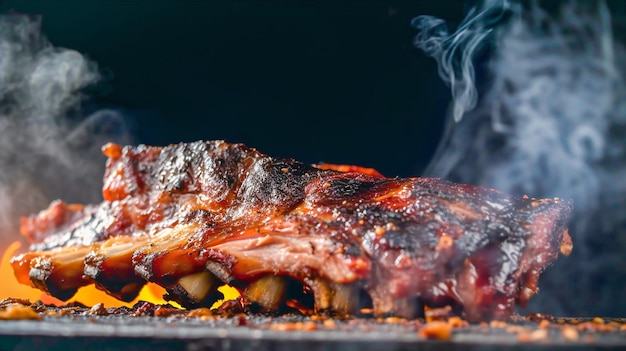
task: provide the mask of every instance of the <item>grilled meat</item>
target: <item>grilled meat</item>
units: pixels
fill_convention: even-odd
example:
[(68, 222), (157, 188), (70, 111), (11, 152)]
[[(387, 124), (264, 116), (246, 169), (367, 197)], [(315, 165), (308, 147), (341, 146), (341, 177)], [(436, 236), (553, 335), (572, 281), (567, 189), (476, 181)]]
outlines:
[(21, 231), (32, 243), (29, 251), (11, 259), (18, 280), (65, 300), (71, 297), (79, 287), (93, 283), (113, 296), (126, 301), (132, 300), (147, 280), (167, 288), (168, 298), (188, 307), (209, 306), (222, 295), (216, 288), (225, 283), (238, 288), (246, 305), (259, 312), (283, 312), (296, 308), (303, 312), (350, 314), (371, 303), (375, 314), (414, 317), (423, 315), (424, 307), (450, 306), (471, 321), (508, 318), (517, 303), (524, 304), (536, 293), (538, 276), (560, 251), (568, 253), (572, 246), (565, 227), (572, 203), (557, 199), (516, 198), (495, 190), (427, 178), (389, 179), (370, 169), (348, 166), (312, 166), (290, 159), (271, 158), (241, 144), (209, 141), (159, 147), (106, 145), (103, 150), (108, 159), (104, 177), (103, 202), (96, 205), (70, 205), (57, 200), (41, 213), (22, 219)]

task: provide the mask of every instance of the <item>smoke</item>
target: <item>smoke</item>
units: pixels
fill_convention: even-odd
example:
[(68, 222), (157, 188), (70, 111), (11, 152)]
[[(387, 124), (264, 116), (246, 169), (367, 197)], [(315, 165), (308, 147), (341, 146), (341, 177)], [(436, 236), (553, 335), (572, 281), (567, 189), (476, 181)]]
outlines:
[(92, 86), (101, 78), (95, 64), (76, 51), (54, 47), (40, 33), (40, 17), (17, 15), (1, 15), (0, 20), (0, 247), (8, 241), (18, 239), (19, 217), (44, 209), (52, 199), (61, 198), (76, 202), (86, 202), (99, 201), (104, 162), (99, 148), (108, 141), (131, 142), (123, 117), (118, 112), (111, 110), (102, 110), (85, 117), (81, 105), (87, 98), (84, 93), (85, 88)]
[[(541, 291), (531, 302), (531, 308), (554, 314), (624, 316), (626, 305), (622, 297), (626, 287), (623, 253), (626, 249), (626, 109), (626, 51), (613, 35), (610, 9), (605, 1), (534, 2), (525, 3), (501, 1), (482, 1), (471, 12), (456, 32), (449, 35), (435, 29), (441, 27), (441, 20), (420, 16), (414, 22), (420, 31), (415, 44), (439, 61), (442, 78), (452, 84), (453, 105), (441, 143), (424, 175), (489, 186), (511, 193), (539, 197), (558, 197), (575, 200), (570, 231), (575, 245), (572, 256), (561, 259), (546, 271), (540, 282)], [(487, 72), (475, 80), (473, 59), (481, 47), (489, 49)], [(507, 18), (496, 24), (487, 14), (505, 12)], [(477, 82), (483, 87), (477, 99), (476, 90)]]
[(464, 114), (476, 106), (477, 98), (477, 91), (474, 83), (475, 79), (475, 70), (472, 60), (486, 42), (485, 40), (491, 33), (504, 16), (511, 5), (509, 1), (497, 0), (486, 0), (479, 6), (471, 8), (465, 19), (458, 27), (454, 34), (450, 34), (447, 26), (444, 20), (431, 16), (424, 15), (417, 17), (412, 21), (412, 25), (419, 30), (415, 40), (415, 45), (427, 54), (437, 60), (439, 73), (444, 82), (450, 86), (453, 99), (452, 106), (452, 115), (455, 122), (459, 122)]

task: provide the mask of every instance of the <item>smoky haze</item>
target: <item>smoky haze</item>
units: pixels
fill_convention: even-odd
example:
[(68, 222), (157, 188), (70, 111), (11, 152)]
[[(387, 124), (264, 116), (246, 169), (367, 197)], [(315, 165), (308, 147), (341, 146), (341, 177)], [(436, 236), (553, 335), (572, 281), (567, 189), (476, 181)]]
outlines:
[(21, 15), (1, 15), (0, 20), (0, 248), (9, 242), (18, 239), (19, 217), (36, 212), (46, 207), (52, 199), (62, 198), (71, 202), (88, 202), (99, 201), (104, 160), (99, 148), (108, 141), (131, 142), (124, 118), (117, 111), (101, 110), (84, 117), (81, 106), (86, 98), (82, 91), (101, 79), (96, 65), (76, 51), (55, 47), (42, 36), (40, 30), (40, 18)]
[[(511, 193), (536, 197), (559, 197), (575, 201), (570, 227), (574, 248), (571, 257), (560, 259), (544, 273), (540, 281), (540, 293), (533, 298), (528, 309), (560, 315), (589, 315), (622, 316), (626, 313), (626, 271), (623, 257), (626, 245), (626, 85), (624, 81), (626, 54), (624, 47), (614, 36), (610, 7), (603, 1), (549, 2), (550, 9), (543, 7), (547, 2), (536, 1), (523, 3), (499, 0), (479, 2), (465, 20), (455, 33), (449, 34), (432, 29), (441, 27), (442, 20), (421, 16), (413, 21), (421, 34), (416, 37), (416, 45), (438, 60), (443, 79), (451, 85), (454, 99), (444, 136), (424, 175), (493, 187)], [(473, 94), (455, 94), (455, 86), (467, 91), (481, 87), (473, 105)], [(478, 63), (485, 64), (485, 74), (475, 79), (474, 72)], [(507, 13), (495, 24), (492, 13)], [(474, 59), (482, 54), (489, 53), (487, 63)]]

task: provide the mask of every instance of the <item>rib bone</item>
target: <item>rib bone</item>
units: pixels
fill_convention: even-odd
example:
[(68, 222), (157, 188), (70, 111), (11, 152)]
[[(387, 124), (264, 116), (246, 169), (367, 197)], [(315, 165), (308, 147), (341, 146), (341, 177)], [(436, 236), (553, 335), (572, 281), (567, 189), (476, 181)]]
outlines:
[(188, 275), (178, 279), (177, 283), (166, 288), (168, 294), (166, 298), (177, 302), (184, 307), (191, 308), (210, 305), (223, 295), (216, 289), (222, 284), (211, 272), (203, 271)]
[(336, 315), (343, 316), (353, 314), (359, 307), (359, 297), (361, 288), (356, 284), (342, 284), (333, 282), (326, 279), (318, 278), (307, 280), (307, 283), (313, 292), (315, 309), (317, 313), (329, 312)]
[(251, 283), (241, 292), (246, 302), (259, 306), (261, 312), (273, 312), (278, 311), (281, 309), (285, 299), (286, 282), (284, 277), (269, 274), (259, 278)]

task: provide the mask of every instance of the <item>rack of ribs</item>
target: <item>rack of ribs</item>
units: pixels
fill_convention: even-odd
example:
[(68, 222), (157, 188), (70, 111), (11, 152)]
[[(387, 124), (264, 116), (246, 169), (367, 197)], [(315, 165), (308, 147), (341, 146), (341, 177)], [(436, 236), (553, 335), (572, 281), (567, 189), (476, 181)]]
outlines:
[(29, 250), (11, 259), (17, 279), (61, 299), (70, 299), (80, 286), (92, 284), (121, 300), (132, 301), (146, 282), (153, 282), (167, 289), (166, 298), (188, 308), (209, 306), (222, 297), (217, 288), (226, 283), (240, 290), (242, 304), (259, 313), (283, 313), (297, 310), (303, 313), (326, 313), (344, 317), (370, 306), (376, 316), (396, 316), (410, 318), (422, 316), (425, 308), (448, 306), (470, 321), (506, 319), (537, 292), (539, 275), (560, 253), (569, 254), (572, 246), (566, 227), (572, 204), (565, 200), (516, 197), (491, 189), (430, 178), (385, 178), (376, 171), (355, 166), (309, 165), (290, 159), (272, 158), (242, 144), (230, 144), (223, 141), (201, 141), (160, 147), (105, 145), (102, 152), (108, 157), (103, 182), (103, 203), (91, 205), (76, 205), (57, 200), (40, 213), (22, 219), (21, 232), (31, 243)]

